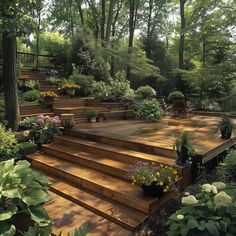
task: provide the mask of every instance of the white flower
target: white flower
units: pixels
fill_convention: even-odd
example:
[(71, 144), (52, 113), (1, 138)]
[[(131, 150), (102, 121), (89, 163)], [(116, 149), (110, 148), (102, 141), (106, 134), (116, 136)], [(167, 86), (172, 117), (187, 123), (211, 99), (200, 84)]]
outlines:
[(189, 192), (185, 192), (184, 194), (185, 196), (189, 196), (191, 194)]
[(225, 189), (224, 188), (226, 187), (225, 183), (221, 182), (215, 182), (211, 184), (217, 188), (217, 190)]
[(184, 219), (184, 215), (177, 215), (176, 219), (177, 218), (179, 220), (183, 220)]
[(27, 130), (23, 132), (23, 137), (28, 137), (30, 133), (31, 132)]
[(181, 202), (183, 203), (181, 204), (188, 205), (192, 205), (198, 203), (198, 200), (192, 195), (190, 195), (186, 197), (183, 197)]
[(223, 191), (221, 191), (221, 192), (217, 194), (214, 198), (214, 202), (217, 208), (219, 208), (223, 206), (224, 207), (229, 206), (227, 205), (231, 204), (232, 200), (232, 198), (227, 194)]
[(204, 184), (202, 187), (203, 191), (210, 193), (211, 192), (215, 194), (219, 193), (218, 192), (216, 187), (210, 184)]

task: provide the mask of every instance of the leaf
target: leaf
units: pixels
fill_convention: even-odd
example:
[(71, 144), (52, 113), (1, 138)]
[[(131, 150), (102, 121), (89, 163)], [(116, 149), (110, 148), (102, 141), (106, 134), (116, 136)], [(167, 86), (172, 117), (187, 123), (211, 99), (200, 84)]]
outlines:
[(23, 200), (26, 204), (30, 206), (32, 205), (36, 205), (41, 204), (45, 202), (50, 200), (50, 196), (49, 195), (45, 190), (41, 189), (28, 188), (30, 189), (26, 189), (23, 193), (22, 201)]
[(221, 231), (225, 233), (227, 232), (227, 223), (225, 221), (221, 221), (219, 222)]
[(188, 234), (189, 230), (188, 228), (182, 228), (180, 231), (181, 235), (185, 236), (186, 235)]
[(207, 225), (206, 226), (206, 227), (211, 235), (215, 236), (219, 236), (220, 235), (218, 230), (214, 222), (212, 221), (208, 221)]
[(196, 220), (192, 218), (193, 219), (189, 219), (187, 223), (187, 227), (190, 229), (193, 229), (198, 227), (198, 223), (197, 220)]
[(0, 222), (0, 236), (11, 236), (15, 235), (16, 230), (14, 226), (15, 225), (10, 225), (5, 222)]
[(16, 213), (18, 209), (16, 205), (12, 203), (10, 204), (9, 205), (6, 210), (5, 210), (1, 208), (0, 209), (0, 221), (4, 221), (11, 218), (15, 213), (16, 215)]
[(179, 228), (179, 224), (175, 223), (172, 223), (170, 226), (170, 230), (174, 230), (173, 231), (178, 229)]
[(35, 221), (39, 226), (44, 227), (42, 226), (47, 226), (51, 224), (51, 221), (45, 209), (41, 206), (32, 206), (28, 208), (30, 209), (29, 210), (31, 217), (31, 219)]

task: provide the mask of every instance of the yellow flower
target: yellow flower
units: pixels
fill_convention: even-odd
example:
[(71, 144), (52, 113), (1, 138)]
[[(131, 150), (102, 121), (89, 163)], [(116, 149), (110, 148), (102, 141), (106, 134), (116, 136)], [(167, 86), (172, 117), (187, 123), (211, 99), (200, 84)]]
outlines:
[(159, 176), (160, 176), (160, 172), (156, 172), (156, 175)]
[(164, 193), (168, 192), (168, 189), (165, 188), (163, 191), (164, 191)]
[(153, 181), (157, 181), (157, 178), (154, 178)]
[(179, 173), (175, 170), (173, 170), (173, 174), (177, 175), (175, 174)]
[(161, 186), (163, 186), (164, 182), (163, 184), (163, 181), (160, 181), (159, 184)]
[(165, 166), (162, 164), (160, 164), (160, 167), (163, 168)]

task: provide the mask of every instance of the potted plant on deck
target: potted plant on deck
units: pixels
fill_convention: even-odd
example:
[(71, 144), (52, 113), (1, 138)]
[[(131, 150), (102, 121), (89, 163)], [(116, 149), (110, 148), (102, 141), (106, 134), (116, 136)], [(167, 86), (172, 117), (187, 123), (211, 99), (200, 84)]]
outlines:
[(185, 166), (186, 165), (189, 158), (190, 157), (194, 155), (195, 153), (193, 146), (190, 139), (189, 134), (187, 131), (183, 131), (182, 133), (176, 136), (176, 138), (175, 142), (173, 146), (173, 149), (176, 150), (178, 158), (176, 162), (179, 165)]
[(220, 120), (218, 125), (216, 129), (216, 133), (220, 128), (221, 134), (221, 138), (224, 139), (230, 139), (233, 131), (235, 128), (236, 127), (232, 120), (231, 120), (229, 116), (225, 115), (227, 116), (225, 116)]
[(88, 117), (91, 123), (95, 123), (98, 116), (98, 111), (96, 110), (89, 110), (87, 114), (88, 114)]
[(144, 162), (139, 161), (137, 164), (130, 167), (130, 171), (128, 173), (128, 177), (132, 182), (134, 184), (140, 186), (143, 190), (144, 194), (153, 197), (161, 197), (166, 193), (172, 190), (178, 178), (177, 171), (173, 168), (169, 166), (166, 166), (162, 164), (151, 164)]
[(70, 95), (72, 98), (75, 94), (76, 90), (80, 88), (80, 86), (72, 83), (67, 82), (66, 84), (62, 85), (62, 89), (64, 89), (68, 95)]

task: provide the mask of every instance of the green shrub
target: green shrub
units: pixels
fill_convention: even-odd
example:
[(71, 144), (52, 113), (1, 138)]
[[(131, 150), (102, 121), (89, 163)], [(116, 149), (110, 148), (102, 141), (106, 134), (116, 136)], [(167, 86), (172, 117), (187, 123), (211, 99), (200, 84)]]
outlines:
[(64, 79), (65, 78), (54, 77), (56, 76), (52, 76), (48, 78), (47, 77), (47, 81), (51, 84), (56, 85), (61, 85), (63, 83)]
[(40, 98), (40, 94), (38, 90), (32, 90), (28, 91), (22, 94), (22, 99), (25, 101), (31, 102), (36, 101)]
[(122, 72), (118, 72), (115, 76), (115, 78), (110, 78), (107, 83), (106, 83), (102, 81), (93, 83), (93, 92), (96, 98), (98, 98), (104, 100), (123, 101), (128, 100), (132, 100), (134, 97), (134, 91), (130, 86), (130, 82), (126, 79), (125, 78), (125, 74)]
[(175, 91), (171, 92), (168, 96), (168, 100), (172, 102), (174, 98), (184, 98), (184, 94), (182, 92), (178, 91)]
[(94, 82), (92, 86), (94, 95), (96, 99), (97, 98), (102, 100), (106, 100), (109, 99), (109, 98), (111, 94), (111, 86), (110, 86), (106, 83), (102, 81), (98, 82)]
[(78, 90), (79, 95), (83, 96), (87, 96), (92, 94), (93, 91), (92, 86), (93, 82), (94, 84), (94, 77), (90, 75), (85, 75), (81, 74), (80, 70), (73, 64), (72, 65), (72, 70), (73, 68), (72, 74), (69, 78), (69, 80), (74, 82), (75, 84), (80, 85), (80, 87), (79, 92)]
[(25, 149), (32, 148), (36, 147), (37, 146), (34, 142), (30, 141), (26, 141), (26, 142), (19, 143), (18, 148), (19, 146), (19, 150), (20, 152)]
[(225, 184), (221, 182), (216, 182), (212, 184), (204, 184), (196, 195), (197, 196), (190, 195), (186, 193), (188, 195), (182, 198), (182, 203), (183, 205), (180, 210), (170, 216), (167, 225), (170, 226), (166, 236), (182, 236), (192, 235), (190, 236), (204, 235), (208, 236), (209, 235), (217, 236), (224, 235), (236, 235), (236, 220), (235, 189), (226, 188)]
[[(1, 195), (0, 207), (1, 211), (0, 212), (0, 235), (5, 235), (12, 236), (16, 234), (19, 235), (19, 229), (17, 225), (21, 222), (20, 227), (27, 223), (21, 217), (25, 217), (30, 219), (41, 227), (47, 227), (52, 223), (45, 210), (42, 205), (44, 203), (50, 200), (49, 194), (47, 192), (49, 182), (46, 177), (35, 171), (30, 168), (30, 163), (26, 161), (18, 161), (17, 164), (14, 164), (14, 160), (9, 160), (0, 163), (0, 197)], [(26, 225), (27, 229), (30, 226)]]
[(130, 86), (130, 81), (127, 80), (124, 72), (122, 71), (118, 72), (117, 72), (114, 78), (110, 80), (111, 92), (109, 99), (117, 101), (122, 100), (120, 101), (131, 100), (134, 98), (134, 91)]
[(163, 112), (159, 102), (158, 102), (154, 99), (152, 100), (144, 100), (144, 101), (140, 106), (138, 109), (137, 114), (139, 118), (152, 121), (159, 121), (161, 117), (162, 112)]
[(215, 111), (221, 111), (221, 107), (220, 106), (216, 101), (212, 101), (208, 99), (204, 99), (202, 102), (202, 108), (207, 110), (210, 111), (214, 112)]
[(145, 85), (147, 86), (142, 86), (137, 89), (136, 93), (136, 97), (141, 100), (146, 99), (151, 99), (155, 97), (156, 96), (156, 92), (151, 86)]
[(218, 175), (220, 179), (225, 180), (223, 181), (227, 182), (231, 181), (236, 182), (236, 150), (232, 150), (225, 158), (223, 162), (218, 164), (217, 171), (217, 175)]
[(15, 136), (11, 130), (6, 130), (0, 123), (0, 161), (7, 160), (13, 158), (14, 158), (17, 153), (19, 149)]
[(35, 90), (39, 90), (40, 86), (38, 81), (32, 80), (18, 80), (17, 85), (18, 83), (18, 88), (23, 91), (23, 92), (28, 91), (35, 89)]

